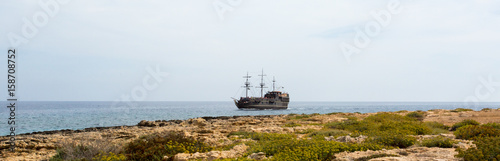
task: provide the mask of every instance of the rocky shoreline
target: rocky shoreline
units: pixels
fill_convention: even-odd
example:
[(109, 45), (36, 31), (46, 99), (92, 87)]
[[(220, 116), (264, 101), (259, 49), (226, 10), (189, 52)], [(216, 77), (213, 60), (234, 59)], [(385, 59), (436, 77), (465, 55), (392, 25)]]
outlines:
[[(158, 133), (162, 133), (174, 131), (193, 138), (214, 147), (224, 147), (229, 145), (238, 144), (229, 149), (220, 149), (202, 153), (181, 153), (174, 156), (173, 160), (210, 160), (228, 158), (247, 157), (253, 159), (266, 159), (266, 154), (260, 153), (246, 154), (248, 146), (244, 144), (252, 139), (239, 139), (237, 135), (229, 136), (234, 132), (278, 133), (285, 134), (295, 134), (300, 138), (306, 138), (308, 131), (315, 131), (323, 129), (325, 124), (335, 122), (341, 122), (350, 118), (362, 119), (378, 113), (330, 113), (332, 114), (288, 115), (235, 116), (204, 117), (182, 120), (170, 120), (142, 121), (134, 126), (95, 127), (78, 130), (58, 130), (21, 134), (16, 137), (17, 148), (15, 152), (9, 152), (8, 137), (4, 136), (0, 137), (0, 160), (47, 160), (57, 154), (56, 149), (66, 142), (84, 142), (91, 143), (97, 141), (103, 141), (118, 145), (123, 145), (142, 136)], [(336, 160), (354, 160), (379, 154), (388, 156), (374, 158), (370, 160), (461, 160), (454, 156), (458, 153), (454, 150), (459, 147), (464, 148), (474, 146), (471, 141), (456, 139), (451, 132), (439, 135), (451, 138), (457, 141), (453, 148), (445, 148), (414, 146), (401, 149), (389, 149), (335, 153)], [(465, 111), (439, 110), (425, 111), (423, 121), (435, 121), (449, 126), (466, 119), (471, 119), (483, 123), (500, 122), (500, 110), (496, 109), (479, 111)], [(360, 138), (341, 138), (333, 137), (330, 141), (343, 142), (357, 142)], [(436, 136), (430, 135), (419, 135), (415, 137), (422, 139)], [(391, 112), (391, 113), (403, 115), (410, 113), (410, 111)]]

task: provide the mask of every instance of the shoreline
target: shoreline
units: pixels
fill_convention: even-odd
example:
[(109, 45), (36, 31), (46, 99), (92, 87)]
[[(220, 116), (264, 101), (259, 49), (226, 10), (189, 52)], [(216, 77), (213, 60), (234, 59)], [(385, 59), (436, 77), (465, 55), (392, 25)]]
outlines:
[[(89, 132), (93, 132), (105, 130), (110, 129), (119, 129), (125, 127), (129, 127), (142, 126), (138, 124), (140, 123), (140, 122), (135, 125), (127, 125), (109, 126), (95, 127), (91, 127), (80, 129), (72, 130), (74, 129), (47, 130), (49, 131), (39, 131), (28, 133), (15, 134), (17, 135), (15, 136), (22, 136), (40, 134), (44, 135), (62, 133), (76, 133)], [(161, 120), (149, 121), (150, 122), (154, 122), (158, 124), (160, 126), (165, 126), (159, 124), (164, 123), (174, 123), (178, 124), (184, 121), (192, 119), (201, 118), (202, 118), (208, 121), (211, 120), (219, 120), (217, 119), (225, 120), (233, 118), (234, 119), (242, 117), (262, 117), (281, 116), (279, 115), (238, 115), (234, 116), (207, 116), (192, 118), (187, 119), (183, 120)], [(10, 135), (2, 135), (4, 136), (0, 136), (1, 137), (7, 137)], [(283, 115), (288, 115), (286, 114), (280, 114)], [(143, 121), (147, 121), (148, 120), (141, 120)]]
[[(263, 115), (225, 116), (210, 116), (200, 117), (183, 120), (164, 120), (148, 121), (144, 120), (134, 125), (102, 127), (92, 127), (79, 130), (57, 130), (27, 133), (16, 135), (17, 142), (16, 153), (7, 152), (6, 139), (8, 136), (1, 136), (0, 157), (3, 160), (18, 160), (22, 159), (33, 160), (45, 160), (49, 159), (56, 154), (56, 149), (63, 143), (70, 141), (93, 143), (88, 140), (104, 139), (115, 144), (125, 144), (142, 136), (158, 133), (163, 133), (171, 131), (183, 133), (183, 135), (192, 137), (214, 147), (219, 147), (234, 143), (235, 138), (229, 137), (231, 133), (241, 131), (263, 133), (270, 133), (293, 134), (304, 138), (309, 131), (316, 131), (324, 129), (325, 124), (337, 122), (342, 122), (351, 118), (355, 118), (362, 120), (370, 116), (382, 113), (397, 114), (403, 116), (413, 111), (407, 111), (406, 110), (393, 112), (361, 113), (340, 113), (316, 114), (297, 114)], [(466, 119), (471, 119), (476, 120), (482, 124), (490, 122), (500, 123), (500, 109), (495, 109), (476, 111), (445, 110), (441, 109), (436, 110), (422, 111), (425, 115), (423, 121), (430, 122), (435, 121), (448, 126)], [(454, 154), (454, 150), (447, 150), (446, 153)], [(352, 154), (342, 153), (341, 154), (348, 156)], [(449, 132), (443, 136), (449, 136)], [(431, 136), (420, 136), (425, 138)]]

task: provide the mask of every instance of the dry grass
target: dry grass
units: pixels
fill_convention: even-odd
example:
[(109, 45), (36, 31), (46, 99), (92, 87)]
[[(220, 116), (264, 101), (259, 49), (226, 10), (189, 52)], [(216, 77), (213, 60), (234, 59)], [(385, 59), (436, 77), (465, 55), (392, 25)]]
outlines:
[(57, 152), (58, 152), (55, 156), (50, 159), (53, 160), (82, 160), (80, 159), (90, 160), (99, 154), (106, 154), (111, 152), (117, 154), (121, 152), (123, 145), (114, 143), (112, 138), (106, 137), (104, 138), (100, 136), (97, 136), (93, 138), (83, 138), (72, 140), (65, 140), (59, 143)]

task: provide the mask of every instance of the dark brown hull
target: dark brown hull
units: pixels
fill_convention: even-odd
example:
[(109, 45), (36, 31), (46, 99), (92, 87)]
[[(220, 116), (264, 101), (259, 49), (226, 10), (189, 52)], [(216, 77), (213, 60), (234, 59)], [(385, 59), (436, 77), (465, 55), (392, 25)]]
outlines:
[(288, 102), (284, 102), (279, 100), (272, 100), (260, 99), (247, 101), (243, 100), (240, 99), (239, 101), (235, 100), (235, 102), (236, 106), (240, 109), (262, 110), (283, 110), (288, 108)]

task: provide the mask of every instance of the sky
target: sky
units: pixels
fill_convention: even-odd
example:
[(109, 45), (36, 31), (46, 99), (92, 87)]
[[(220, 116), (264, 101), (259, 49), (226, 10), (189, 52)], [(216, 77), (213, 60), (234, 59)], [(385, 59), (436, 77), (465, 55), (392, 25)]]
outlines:
[[(500, 2), (492, 0), (399, 1), (395, 0), (364, 1), (358, 0), (276, 0), (272, 1), (258, 0), (151, 1), (71, 0), (18, 0), (2, 2), (0, 6), (0, 47), (5, 54), (10, 49), (16, 49), (16, 90), (19, 100), (32, 101), (227, 101), (244, 95), (243, 82), (247, 71), (252, 77), (252, 86), (258, 86), (260, 72), (264, 69), (267, 90), (271, 90), (273, 75), (282, 90), (289, 93), (292, 101), (333, 101), (337, 102), (372, 101), (500, 102)], [(0, 79), (7, 83), (7, 57), (2, 55), (0, 65), (4, 66)], [(0, 98), (7, 98), (7, 86), (1, 86)], [(252, 88), (254, 96), (259, 96), (259, 89)]]

